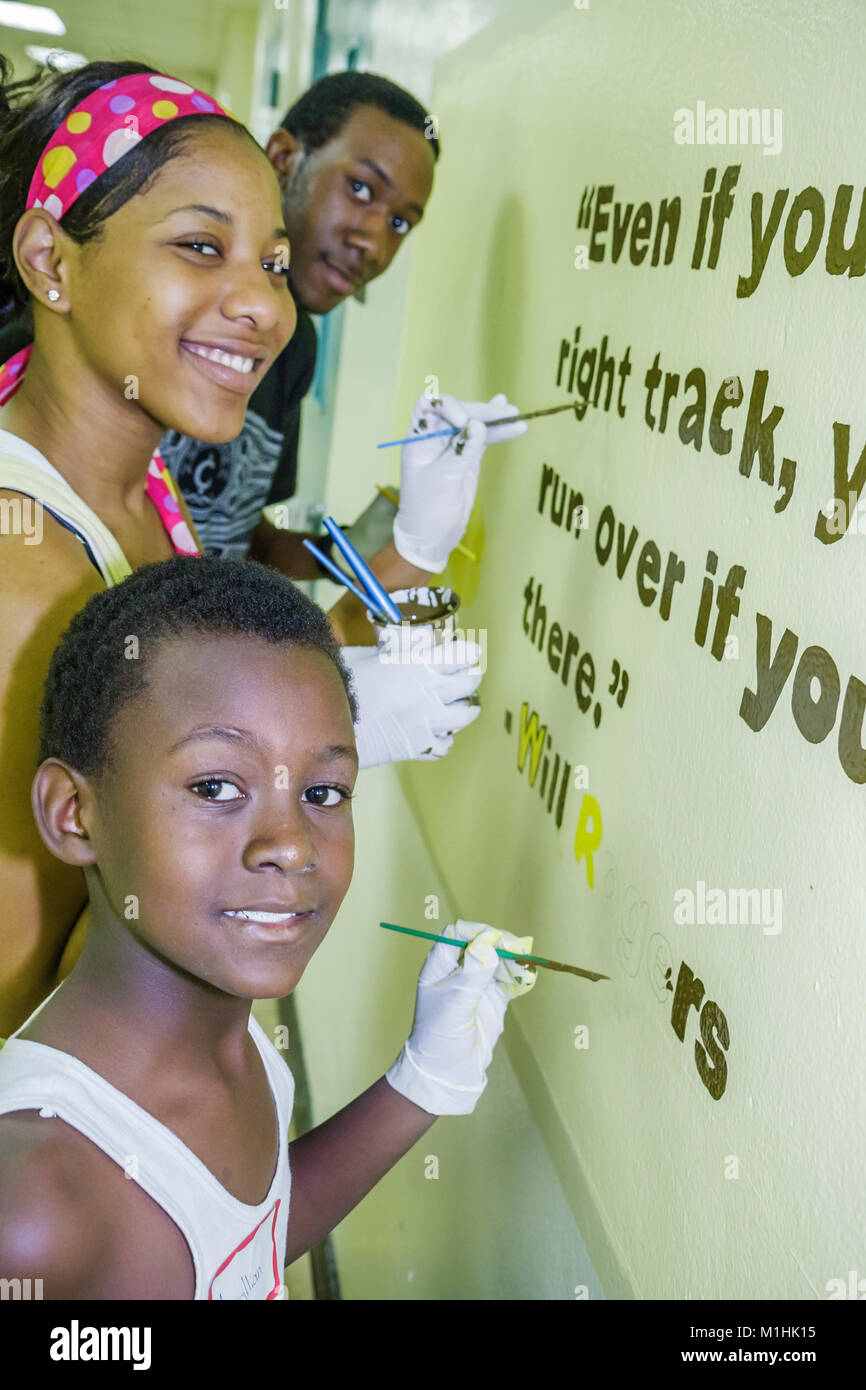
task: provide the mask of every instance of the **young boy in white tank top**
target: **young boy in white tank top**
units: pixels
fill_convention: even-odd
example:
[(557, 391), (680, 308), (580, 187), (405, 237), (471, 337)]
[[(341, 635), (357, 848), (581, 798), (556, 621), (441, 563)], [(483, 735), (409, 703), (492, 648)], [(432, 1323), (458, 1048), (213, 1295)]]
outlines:
[(290, 994), (329, 928), (351, 881), (354, 842), (350, 801), (357, 770), (354, 697), (326, 617), (281, 575), (250, 563), (180, 557), (139, 569), (120, 584), (95, 595), (73, 621), (55, 653), (46, 685), (33, 804), (39, 831), (51, 852), (85, 872), (92, 919), (83, 955), (70, 975), (0, 1051), (0, 1278), (41, 1278), (46, 1298), (275, 1300), (283, 1296), (283, 1268), (323, 1238), (443, 1113), (470, 1113), (479, 1099), (509, 998), (530, 988), (535, 976), (495, 955), (495, 942), (526, 953), (533, 943), (472, 923), (458, 923), (444, 934), (472, 941), (464, 952), (440, 942), (421, 970), (413, 1031), (388, 1073), (334, 1117), (291, 1144), (287, 1142), (294, 1086), (286, 1064), (250, 1015), (251, 1000)]

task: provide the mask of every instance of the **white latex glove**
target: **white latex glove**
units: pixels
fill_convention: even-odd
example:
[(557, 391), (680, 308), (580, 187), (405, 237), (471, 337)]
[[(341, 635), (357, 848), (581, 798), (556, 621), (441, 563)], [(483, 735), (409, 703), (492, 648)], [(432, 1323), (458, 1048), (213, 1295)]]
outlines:
[(529, 991), (536, 981), (535, 969), (498, 957), (495, 947), (526, 954), (532, 951), (533, 937), (520, 938), (480, 923), (457, 920), (440, 934), (471, 943), (462, 952), (444, 943), (436, 943), (427, 956), (418, 980), (413, 1031), (386, 1076), (391, 1086), (430, 1114), (466, 1114), (472, 1111), (487, 1084), (486, 1072), (504, 1025), (504, 1018), (509, 999)]
[(355, 732), (361, 769), (388, 762), (416, 759), (431, 760), (443, 756), (453, 745), (455, 733), (469, 725), (480, 713), (480, 705), (465, 703), (475, 693), (483, 675), (479, 661), (482, 650), (477, 643), (457, 640), (442, 647), (442, 662), (383, 663), (377, 646), (343, 647), (340, 654), (351, 671), (360, 713)]
[(465, 532), (476, 496), (481, 459), (487, 444), (521, 436), (528, 429), (525, 421), (486, 428), (485, 421), (520, 412), (500, 393), (487, 402), (463, 402), (447, 394), (431, 399), (423, 394), (416, 403), (407, 434), (422, 434), (452, 425), (462, 428), (461, 434), (403, 445), (401, 456), (400, 505), (392, 527), (395, 547), (408, 563), (434, 573), (441, 571)]

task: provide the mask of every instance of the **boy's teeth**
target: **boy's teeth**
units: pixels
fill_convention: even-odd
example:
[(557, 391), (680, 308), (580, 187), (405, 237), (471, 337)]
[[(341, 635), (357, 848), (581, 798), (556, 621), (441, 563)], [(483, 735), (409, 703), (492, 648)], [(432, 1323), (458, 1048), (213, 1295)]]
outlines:
[(190, 350), (213, 361), (230, 367), (237, 371), (245, 374), (251, 372), (255, 364), (255, 359), (238, 355), (231, 355), (219, 349), (208, 349), (200, 345), (188, 344)]
[(299, 915), (294, 913), (274, 913), (261, 911), (256, 912), (241, 910), (228, 911), (224, 914), (233, 917), (265, 923), (273, 923), (285, 920)]

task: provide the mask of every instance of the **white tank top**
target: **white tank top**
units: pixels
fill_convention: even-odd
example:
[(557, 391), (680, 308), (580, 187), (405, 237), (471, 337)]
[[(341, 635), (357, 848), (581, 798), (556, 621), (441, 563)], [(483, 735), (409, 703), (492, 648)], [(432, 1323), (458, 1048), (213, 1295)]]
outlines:
[(0, 487), (38, 499), (49, 513), (80, 540), (91, 560), (109, 586), (118, 583), (132, 571), (114, 536), (40, 451), (19, 437), (0, 427)]
[(191, 1150), (167, 1127), (74, 1056), (46, 1045), (12, 1036), (0, 1048), (0, 1114), (36, 1109), (44, 1117), (59, 1117), (102, 1149), (165, 1210), (186, 1238), (195, 1268), (195, 1300), (274, 1300), (288, 1296), (282, 1281), (291, 1189), (288, 1137), (295, 1085), (290, 1070), (253, 1016), (248, 1025), (265, 1067), (277, 1117), (279, 1148), (276, 1170), (268, 1195), (255, 1207), (236, 1200)]

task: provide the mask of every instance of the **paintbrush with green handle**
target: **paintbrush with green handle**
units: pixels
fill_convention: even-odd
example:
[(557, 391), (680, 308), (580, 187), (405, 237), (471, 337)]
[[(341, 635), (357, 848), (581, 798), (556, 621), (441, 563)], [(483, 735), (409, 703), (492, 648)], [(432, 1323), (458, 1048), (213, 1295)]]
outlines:
[[(535, 964), (558, 971), (571, 973), (594, 982), (611, 977), (567, 964), (531, 955), (521, 955), (499, 948), (495, 948), (500, 957), (512, 959), (522, 964)], [(469, 946), (468, 942), (380, 921), (380, 927), (399, 932), (462, 948)]]

